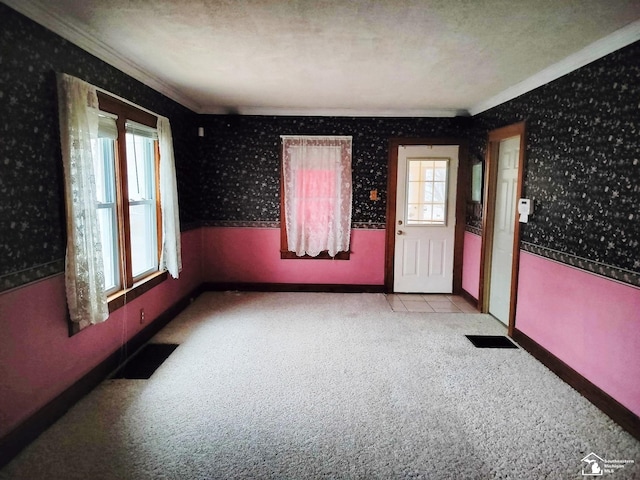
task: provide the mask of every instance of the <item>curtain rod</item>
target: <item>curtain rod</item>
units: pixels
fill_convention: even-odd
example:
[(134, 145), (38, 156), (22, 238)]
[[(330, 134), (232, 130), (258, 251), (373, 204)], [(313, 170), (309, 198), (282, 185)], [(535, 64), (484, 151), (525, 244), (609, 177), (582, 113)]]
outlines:
[(117, 95), (109, 91), (97, 86), (92, 85), (96, 90), (100, 92), (110, 96), (115, 99), (120, 101), (145, 112), (157, 117), (161, 117), (163, 116), (155, 112), (133, 102)]
[(98, 92), (100, 92), (137, 109), (143, 111), (152, 115), (158, 118), (164, 116), (157, 113), (122, 97), (111, 92), (105, 89), (92, 84), (81, 78), (74, 75), (69, 74), (63, 71), (59, 71), (55, 73), (65, 75), (76, 78), (81, 81), (84, 82), (94, 88)]

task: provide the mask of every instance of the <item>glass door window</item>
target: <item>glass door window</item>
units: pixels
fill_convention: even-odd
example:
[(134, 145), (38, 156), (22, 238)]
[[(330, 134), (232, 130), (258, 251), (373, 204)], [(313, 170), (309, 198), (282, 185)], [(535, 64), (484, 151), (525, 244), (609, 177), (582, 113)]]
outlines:
[(408, 164), (406, 210), (407, 214), (406, 221), (407, 225), (421, 225), (446, 226), (447, 216), (447, 194), (449, 159), (421, 159), (409, 159)]

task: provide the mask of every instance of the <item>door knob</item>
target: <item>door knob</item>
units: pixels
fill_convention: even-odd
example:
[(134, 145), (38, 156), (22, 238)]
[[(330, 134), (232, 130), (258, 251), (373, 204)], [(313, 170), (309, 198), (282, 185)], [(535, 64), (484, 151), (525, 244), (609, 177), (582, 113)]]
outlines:
[(403, 223), (403, 221), (402, 220), (398, 220), (398, 225), (402, 225)]
[(402, 230), (398, 230), (397, 233), (399, 235), (403, 235), (403, 231)]

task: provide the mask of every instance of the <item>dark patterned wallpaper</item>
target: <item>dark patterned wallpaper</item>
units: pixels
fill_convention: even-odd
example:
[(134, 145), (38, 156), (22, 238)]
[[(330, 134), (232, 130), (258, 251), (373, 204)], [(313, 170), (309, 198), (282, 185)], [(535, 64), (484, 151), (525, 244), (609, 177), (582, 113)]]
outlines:
[[(483, 158), (488, 130), (526, 119), (528, 131), (525, 195), (535, 200), (535, 211), (530, 223), (522, 227), (524, 249), (640, 286), (640, 208), (640, 161), (638, 139), (640, 96), (640, 43), (636, 43), (531, 92), (470, 119), (270, 117), (197, 115), (1, 4), (0, 8), (0, 291), (62, 271), (64, 252), (64, 210), (55, 89), (55, 71), (67, 72), (172, 119), (183, 230), (205, 224), (275, 224), (279, 219), (279, 138), (280, 134), (353, 135), (354, 223), (358, 226), (380, 227), (385, 223), (388, 141), (390, 137), (467, 137), (470, 142), (470, 155)], [(472, 229), (481, 227), (481, 218), (470, 210), (468, 222)], [(369, 201), (370, 189), (378, 189), (380, 201)], [(196, 126), (205, 127), (205, 138), (196, 137)]]
[[(207, 115), (200, 118), (200, 125), (205, 128), (205, 137), (200, 139), (200, 156), (202, 160), (202, 218), (205, 224), (219, 224), (223, 222), (277, 222), (279, 216), (280, 135), (351, 135), (353, 139), (352, 163), (353, 175), (353, 221), (356, 226), (382, 226), (385, 221), (388, 151), (388, 140), (392, 137), (456, 137), (462, 134), (470, 119), (462, 118), (359, 118), (237, 116), (221, 116)], [(377, 189), (380, 201), (371, 201), (368, 195), (371, 189)]]
[[(631, 45), (518, 98), (475, 116), (470, 135), (470, 151), (483, 157), (488, 131), (523, 120), (527, 121), (527, 144), (524, 195), (535, 200), (535, 212), (529, 223), (522, 227), (523, 248), (578, 266), (626, 281), (640, 276), (640, 61), (640, 42)], [(615, 274), (610, 267), (626, 270)]]
[(64, 208), (61, 160), (59, 142), (55, 72), (60, 71), (73, 75), (167, 117), (172, 123), (183, 229), (198, 225), (199, 216), (198, 205), (199, 177), (193, 143), (196, 136), (194, 125), (195, 114), (21, 15), (0, 3), (0, 237), (0, 291), (62, 271), (65, 246)]

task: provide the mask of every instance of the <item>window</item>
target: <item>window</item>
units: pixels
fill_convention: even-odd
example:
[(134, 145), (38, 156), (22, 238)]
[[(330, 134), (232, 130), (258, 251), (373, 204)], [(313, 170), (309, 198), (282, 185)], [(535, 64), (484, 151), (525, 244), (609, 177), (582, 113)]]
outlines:
[(410, 159), (408, 168), (407, 221), (407, 225), (446, 225), (447, 211), (447, 185), (448, 159)]
[(352, 192), (351, 175), (351, 137), (316, 137), (282, 136), (281, 214), (281, 258), (322, 258), (349, 259)]
[(159, 202), (159, 155), (156, 117), (98, 92), (100, 124), (94, 150), (94, 167), (100, 231), (104, 262), (105, 290), (109, 296), (132, 287), (135, 283), (159, 270), (159, 243), (161, 236), (161, 212)]
[(89, 325), (105, 321), (111, 311), (143, 293), (166, 278), (165, 268), (176, 279), (182, 267), (175, 167), (170, 123), (167, 118), (149, 113), (104, 93), (98, 93), (96, 87), (74, 77), (59, 72), (57, 78), (60, 139), (64, 178), (67, 237), (65, 282), (72, 332), (76, 332)]
[(157, 134), (155, 130), (147, 129), (140, 129), (130, 123), (127, 123), (126, 143), (128, 192), (131, 252), (132, 262), (131, 268), (133, 279), (139, 278), (158, 269), (158, 220), (157, 167), (158, 159), (157, 154)]

